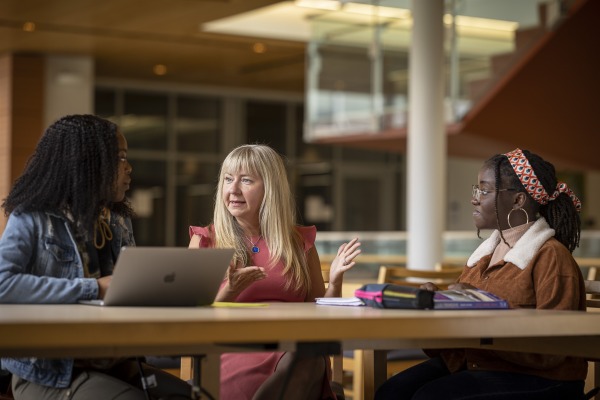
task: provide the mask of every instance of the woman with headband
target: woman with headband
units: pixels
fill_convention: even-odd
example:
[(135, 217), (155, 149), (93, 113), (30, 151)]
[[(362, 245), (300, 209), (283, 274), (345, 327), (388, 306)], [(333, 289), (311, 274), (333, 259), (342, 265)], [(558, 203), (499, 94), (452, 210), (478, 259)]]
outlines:
[[(488, 291), (508, 300), (512, 308), (528, 308), (566, 310), (585, 310), (585, 292), (583, 278), (579, 268), (571, 253), (578, 246), (581, 228), (579, 214), (581, 203), (565, 183), (557, 181), (554, 166), (537, 155), (525, 150), (517, 149), (506, 154), (495, 156), (485, 162), (478, 175), (478, 184), (473, 186), (472, 199), (474, 221), (479, 235), (480, 230), (494, 229), (492, 235), (480, 245), (470, 257), (458, 281), (449, 288), (478, 288)], [(583, 399), (584, 382), (587, 372), (587, 362), (581, 358), (476, 349), (427, 350), (430, 359), (392, 377), (377, 390), (375, 399), (396, 399), (426, 400), (433, 399), (518, 399), (522, 400)], [(429, 290), (439, 290), (431, 282), (422, 287)]]

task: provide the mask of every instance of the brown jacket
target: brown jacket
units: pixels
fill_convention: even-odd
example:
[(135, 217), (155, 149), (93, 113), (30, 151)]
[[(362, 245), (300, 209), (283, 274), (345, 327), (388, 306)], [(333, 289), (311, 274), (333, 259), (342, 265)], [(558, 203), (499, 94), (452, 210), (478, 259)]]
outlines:
[[(554, 232), (543, 218), (540, 218), (517, 242), (501, 261), (493, 265), (489, 265), (494, 250), (500, 239), (497, 231), (488, 239), (480, 245), (470, 258), (458, 282), (470, 284), (478, 288), (488, 291), (508, 300), (512, 308), (529, 308), (563, 310), (585, 310), (585, 292), (583, 278), (579, 267), (566, 247), (554, 238)], [(557, 380), (585, 380), (587, 371), (587, 362), (581, 358), (525, 353), (472, 349), (448, 349), (440, 352), (449, 369), (453, 372), (467, 368), (471, 370), (494, 370), (529, 374)]]

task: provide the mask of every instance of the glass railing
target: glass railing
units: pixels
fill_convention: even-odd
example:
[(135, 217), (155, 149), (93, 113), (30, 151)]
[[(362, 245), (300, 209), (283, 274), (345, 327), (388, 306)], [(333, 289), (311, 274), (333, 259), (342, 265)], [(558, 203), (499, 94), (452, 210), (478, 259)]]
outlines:
[[(305, 140), (311, 141), (326, 137), (381, 132), (405, 127), (407, 118), (408, 62), (412, 23), (410, 1), (404, 0), (338, 2), (339, 7), (331, 6), (337, 2), (303, 0), (302, 4), (316, 7), (311, 20), (311, 40), (307, 47), (307, 59)], [(558, 19), (559, 1), (522, 0), (517, 2), (483, 2), (476, 0), (448, 1), (444, 22), (446, 26), (446, 122), (458, 122), (468, 111), (527, 49), (541, 37), (546, 27), (551, 27), (554, 19)], [(317, 8), (324, 3), (328, 3), (329, 10)]]
[[(339, 246), (354, 237), (359, 237), (362, 253), (357, 260), (357, 265), (347, 273), (346, 277), (352, 280), (360, 279), (371, 280), (376, 279), (380, 265), (405, 265), (406, 260), (407, 238), (407, 232), (318, 232), (316, 240), (316, 247), (322, 262), (330, 262), (335, 255)], [(474, 231), (451, 231), (443, 233), (444, 252), (442, 263), (452, 265), (464, 265), (471, 254), (482, 242)], [(600, 231), (582, 231), (580, 245), (573, 254), (585, 272), (587, 267), (592, 266), (600, 267)], [(481, 237), (485, 239), (490, 235), (490, 231), (481, 231)]]

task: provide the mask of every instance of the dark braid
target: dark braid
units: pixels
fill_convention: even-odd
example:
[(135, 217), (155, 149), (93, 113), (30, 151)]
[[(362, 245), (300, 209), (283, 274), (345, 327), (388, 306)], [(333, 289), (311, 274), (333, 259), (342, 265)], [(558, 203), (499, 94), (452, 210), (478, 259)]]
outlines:
[[(549, 202), (545, 205), (540, 205), (539, 212), (547, 221), (550, 226), (556, 231), (555, 238), (567, 247), (571, 253), (579, 246), (581, 227), (581, 223), (579, 215), (570, 197), (564, 193), (560, 193), (558, 197), (554, 200)], [(558, 181), (556, 175), (554, 166), (537, 155), (526, 150), (522, 152), (528, 159), (540, 182), (548, 194), (551, 195), (555, 192)]]
[[(495, 175), (495, 207), (498, 229), (503, 241), (508, 245), (501, 232), (497, 206), (499, 194), (498, 190), (502, 181), (519, 192), (524, 192), (530, 201), (537, 205), (541, 216), (545, 218), (551, 228), (555, 230), (555, 238), (564, 245), (572, 253), (579, 244), (581, 228), (580, 218), (570, 197), (563, 192), (554, 200), (545, 205), (538, 204), (527, 192), (515, 173), (506, 156), (498, 154), (487, 160), (485, 164), (493, 168)], [(548, 194), (552, 195), (555, 191), (558, 183), (554, 166), (537, 155), (524, 149), (523, 153), (527, 158), (537, 177)]]
[(16, 181), (2, 205), (7, 215), (17, 209), (24, 211), (52, 211), (61, 212), (70, 211), (76, 221), (80, 222), (83, 228), (90, 231), (103, 206), (108, 206), (111, 210), (128, 217), (133, 213), (127, 201), (114, 204), (110, 203), (118, 169), (118, 153), (117, 126), (110, 121), (91, 115), (70, 115), (60, 119), (47, 128), (37, 145), (22, 174)]

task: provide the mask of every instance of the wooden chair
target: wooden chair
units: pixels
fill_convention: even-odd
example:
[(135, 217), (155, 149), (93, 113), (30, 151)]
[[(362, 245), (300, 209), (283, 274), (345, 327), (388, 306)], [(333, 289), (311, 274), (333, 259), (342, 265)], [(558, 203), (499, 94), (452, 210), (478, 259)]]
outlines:
[(193, 358), (189, 356), (183, 356), (185, 357), (181, 357), (180, 369), (179, 374), (180, 379), (187, 381), (191, 379), (192, 379), (193, 373)]
[[(336, 395), (338, 400), (342, 400), (348, 395), (353, 395), (344, 388), (343, 381), (342, 355), (331, 355), (332, 371), (332, 389)], [(326, 285), (329, 283), (330, 263), (321, 263), (321, 272), (323, 280)]]
[[(600, 311), (600, 281), (594, 280), (585, 280), (586, 298), (586, 305), (589, 312), (596, 312)], [(597, 400), (600, 400), (600, 359), (589, 360), (590, 366), (593, 370), (592, 378), (593, 382), (593, 389), (587, 394), (594, 397), (586, 397)]]
[(592, 280), (585, 280), (586, 294), (586, 304), (587, 308), (600, 308), (600, 281)]
[(463, 266), (454, 266), (438, 264), (434, 270), (413, 270), (405, 267), (393, 266), (381, 266), (379, 270), (378, 283), (389, 283), (406, 286), (419, 286), (426, 282), (432, 282), (442, 289), (447, 289), (448, 285), (454, 283), (463, 270)]
[[(397, 266), (380, 266), (377, 283), (391, 283), (406, 286), (415, 286), (417, 287), (426, 282), (432, 282), (442, 289), (446, 289), (449, 284), (454, 283), (463, 270), (463, 266), (451, 265), (446, 265), (438, 264), (434, 270), (412, 270), (405, 267)], [(387, 376), (390, 377), (395, 374), (419, 363), (426, 359), (425, 354), (419, 349), (404, 349), (402, 350), (392, 350), (388, 352), (387, 371)], [(362, 393), (364, 393), (363, 366), (363, 352), (360, 350), (355, 350), (351, 356), (346, 354), (343, 358), (343, 371), (352, 371), (352, 386), (353, 400), (362, 400)]]

